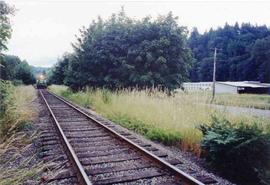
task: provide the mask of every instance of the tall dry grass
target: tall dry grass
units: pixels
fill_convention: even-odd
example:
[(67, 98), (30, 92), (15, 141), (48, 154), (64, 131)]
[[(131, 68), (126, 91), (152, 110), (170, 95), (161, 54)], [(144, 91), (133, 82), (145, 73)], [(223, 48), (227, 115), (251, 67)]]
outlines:
[(33, 106), (29, 106), (32, 100), (34, 100), (36, 97), (35, 89), (31, 86), (14, 86), (8, 82), (1, 81), (1, 92), (3, 96), (1, 96), (1, 106), (0, 129), (0, 185), (17, 184), (25, 184), (29, 183), (38, 182), (32, 180), (38, 178), (38, 174), (42, 172), (46, 165), (40, 162), (36, 162), (37, 154), (31, 153), (33, 155), (25, 155), (25, 153), (29, 153), (32, 149), (32, 140), (38, 136), (35, 131), (28, 132), (23, 130), (26, 127), (31, 125), (33, 119), (36, 115), (36, 111), (35, 111)]
[(49, 88), (56, 94), (61, 95), (85, 107), (90, 107), (103, 116), (140, 133), (151, 139), (160, 141), (166, 143), (172, 143), (180, 146), (185, 149), (190, 150), (200, 155), (200, 147), (199, 145), (202, 138), (202, 133), (196, 128), (203, 123), (207, 124), (211, 122), (212, 115), (225, 118), (234, 122), (242, 121), (248, 124), (252, 124), (254, 122), (258, 122), (270, 125), (270, 122), (265, 119), (255, 118), (248, 115), (232, 115), (228, 113), (216, 110), (208, 105), (209, 100), (211, 97), (206, 94), (198, 93), (187, 94), (183, 93), (178, 93), (172, 96), (169, 96), (165, 93), (154, 89), (141, 91), (135, 90), (123, 90), (115, 92), (100, 89), (96, 90), (89, 89), (84, 92), (71, 93), (65, 86), (56, 86), (54, 85)]
[(3, 101), (5, 101), (6, 105), (5, 111), (2, 113), (0, 121), (0, 141), (4, 139), (6, 136), (10, 136), (15, 130), (17, 128), (22, 124), (23, 124), (33, 119), (35, 112), (30, 106), (29, 108), (29, 104), (36, 96), (35, 89), (31, 86), (12, 86), (8, 87), (11, 88), (8, 93), (8, 94)]

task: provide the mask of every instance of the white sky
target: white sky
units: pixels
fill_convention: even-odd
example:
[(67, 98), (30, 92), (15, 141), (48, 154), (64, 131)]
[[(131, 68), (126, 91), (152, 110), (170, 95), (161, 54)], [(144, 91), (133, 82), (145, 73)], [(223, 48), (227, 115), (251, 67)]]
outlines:
[(9, 51), (6, 52), (9, 54), (17, 55), (22, 59), (26, 59), (29, 64), (37, 66), (52, 66), (61, 55), (67, 51), (72, 51), (71, 42), (75, 41), (75, 34), (78, 34), (78, 30), (83, 26), (87, 27), (99, 14), (103, 19), (108, 17), (113, 13), (117, 13), (123, 5), (127, 15), (136, 18), (141, 18), (150, 15), (154, 18), (159, 14), (163, 15), (171, 11), (174, 15), (179, 17), (179, 24), (185, 26), (190, 30), (194, 27), (198, 28), (201, 33), (213, 27), (223, 26), (227, 22), (230, 24), (246, 22), (261, 25), (265, 24), (270, 28), (270, 1), (245, 1), (241, 0), (235, 1), (230, 0), (224, 1), (205, 1), (201, 0), (193, 1), (174, 0), (168, 1), (156, 1), (152, 0), (144, 1), (136, 0), (138, 1), (100, 0), (101, 1), (80, 0), (6, 0), (7, 3), (15, 6), (18, 10), (12, 20), (13, 33), (8, 45)]

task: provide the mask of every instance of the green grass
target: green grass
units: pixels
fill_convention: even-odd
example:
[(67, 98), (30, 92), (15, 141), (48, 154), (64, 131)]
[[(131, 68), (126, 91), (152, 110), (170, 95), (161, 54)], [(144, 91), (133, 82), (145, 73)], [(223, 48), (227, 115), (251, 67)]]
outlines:
[(49, 89), (57, 94), (65, 97), (72, 101), (85, 107), (89, 107), (98, 113), (107, 118), (129, 129), (141, 134), (150, 139), (161, 142), (165, 144), (171, 144), (179, 146), (187, 150), (191, 150), (195, 153), (200, 154), (200, 142), (202, 138), (202, 133), (196, 128), (202, 123), (210, 124), (212, 115), (225, 118), (234, 122), (244, 121), (247, 125), (256, 122), (264, 126), (270, 125), (270, 121), (262, 118), (256, 118), (246, 115), (237, 116), (222, 112), (217, 111), (206, 104), (209, 100), (209, 96), (203, 96), (199, 93), (188, 94), (182, 93), (178, 93), (173, 96), (167, 96), (167, 94), (156, 90), (146, 90), (142, 91), (134, 90), (123, 90), (115, 92), (100, 89), (96, 90), (89, 89), (84, 92), (73, 93), (64, 86), (51, 86)]
[[(229, 106), (234, 106), (252, 108), (263, 109), (270, 110), (270, 95), (249, 94), (248, 94), (216, 94), (215, 99), (213, 103), (215, 104)], [(200, 97), (201, 101), (206, 103), (210, 103), (212, 94), (208, 91), (199, 91), (195, 92), (190, 92), (185, 95), (190, 98), (193, 102), (195, 96), (196, 97)], [(178, 94), (183, 94), (183, 92), (179, 91), (178, 90)]]
[(217, 95), (215, 102), (216, 104), (234, 106), (245, 107), (252, 108), (265, 109), (269, 110), (270, 108), (270, 96), (268, 95), (262, 95), (244, 94), (239, 94), (235, 95), (227, 94), (219, 94), (221, 95)]

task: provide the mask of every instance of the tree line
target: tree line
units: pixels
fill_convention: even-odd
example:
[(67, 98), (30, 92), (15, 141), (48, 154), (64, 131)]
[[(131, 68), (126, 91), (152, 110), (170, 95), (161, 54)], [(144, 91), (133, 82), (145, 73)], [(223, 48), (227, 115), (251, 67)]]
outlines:
[(235, 25), (231, 26), (227, 24), (223, 27), (215, 30), (211, 29), (207, 32), (200, 34), (196, 28), (192, 32), (188, 41), (188, 45), (192, 51), (194, 60), (193, 61), (192, 68), (189, 74), (190, 81), (212, 81), (213, 61), (213, 48), (217, 47), (220, 50), (217, 55), (217, 69), (216, 78), (220, 81), (239, 81), (248, 80), (259, 81), (269, 83), (270, 81), (270, 30), (265, 26), (252, 25), (248, 23), (244, 23), (240, 27), (237, 22)]
[(27, 84), (31, 84), (35, 83), (35, 78), (32, 72), (32, 70), (28, 63), (24, 60), (23, 62), (19, 57), (10, 55), (6, 55), (2, 53), (3, 51), (8, 49), (6, 45), (7, 45), (7, 41), (10, 39), (12, 30), (10, 22), (10, 15), (14, 15), (14, 8), (7, 5), (4, 1), (0, 1), (0, 79), (3, 80), (7, 80), (12, 81), (17, 84), (21, 84), (22, 83)]

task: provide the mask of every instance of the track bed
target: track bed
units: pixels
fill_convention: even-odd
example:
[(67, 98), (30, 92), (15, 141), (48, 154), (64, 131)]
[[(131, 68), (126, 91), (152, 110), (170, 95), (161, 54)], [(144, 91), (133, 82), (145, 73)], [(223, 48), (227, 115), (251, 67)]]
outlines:
[(103, 122), (79, 109), (75, 106), (61, 98), (45, 90), (39, 90), (40, 95), (48, 109), (51, 116), (51, 125), (44, 125), (46, 129), (42, 133), (41, 137), (46, 149), (43, 153), (47, 160), (61, 160), (66, 162), (62, 177), (57, 180), (65, 180), (67, 177), (69, 184), (163, 184), (216, 184), (215, 180), (206, 176), (201, 176), (190, 170), (191, 175), (177, 168), (176, 165), (181, 165), (181, 161), (156, 148), (150, 144), (146, 143), (126, 132), (117, 130), (113, 124), (107, 122)]

